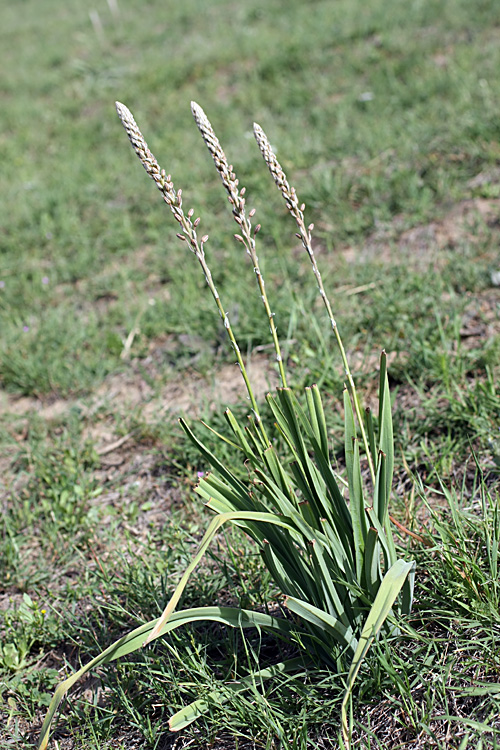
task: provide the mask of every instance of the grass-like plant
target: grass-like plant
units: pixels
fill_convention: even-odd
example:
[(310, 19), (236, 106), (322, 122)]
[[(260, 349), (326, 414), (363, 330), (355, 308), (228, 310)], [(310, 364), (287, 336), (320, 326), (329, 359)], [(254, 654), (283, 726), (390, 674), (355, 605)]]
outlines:
[[(264, 424), (233, 329), (212, 277), (205, 251), (208, 235), (198, 237), (199, 218), (193, 220), (193, 209), (184, 214), (181, 193), (155, 159), (128, 108), (117, 102), (117, 111), (135, 151), (179, 224), (178, 237), (198, 259), (227, 332), (246, 387), (251, 408), (248, 425), (241, 425), (229, 408), (225, 414), (232, 438), (216, 433), (221, 440), (231, 444), (248, 470), (248, 481), (241, 481), (238, 470), (222, 461), (202, 443), (183, 418), (180, 425), (214, 471), (201, 479), (196, 489), (214, 515), (196, 553), (161, 616), (124, 636), (63, 682), (54, 693), (41, 733), (39, 748), (46, 748), (55, 711), (68, 689), (89, 670), (130, 653), (182, 625), (208, 619), (236, 628), (256, 627), (272, 631), (294, 644), (300, 655), (237, 680), (228, 687), (234, 692), (244, 691), (256, 678), (267, 679), (284, 672), (292, 673), (310, 665), (349, 666), (341, 710), (341, 741), (349, 747), (351, 729), (347, 710), (355, 680), (368, 649), (380, 632), (397, 633), (397, 617), (411, 612), (415, 563), (398, 559), (388, 513), (394, 462), (393, 435), (385, 352), (381, 354), (378, 419), (368, 410), (362, 411), (342, 340), (318, 269), (311, 241), (312, 225), (306, 226), (303, 208), (280, 165), (263, 130), (255, 124), (254, 132), (259, 148), (297, 226), (297, 235), (308, 255), (343, 363), (346, 385), (344, 392), (346, 481), (341, 480), (332, 466), (326, 421), (319, 389), (312, 384), (301, 397), (289, 388), (278, 335), (256, 251), (256, 237), (261, 225), (251, 225), (255, 210), (246, 211), (245, 189), (240, 185), (203, 110), (192, 102), (193, 115), (227, 192), (238, 231), (235, 236), (250, 258), (272, 337), (281, 385), (266, 398), (280, 440), (274, 443)], [(220, 528), (227, 523), (240, 527), (254, 540), (290, 614), (286, 617), (228, 607), (207, 607), (175, 611), (191, 575)], [(223, 698), (218, 691), (179, 710), (168, 724), (173, 731), (182, 729)], [(363, 481), (363, 464), (368, 466), (369, 478)]]

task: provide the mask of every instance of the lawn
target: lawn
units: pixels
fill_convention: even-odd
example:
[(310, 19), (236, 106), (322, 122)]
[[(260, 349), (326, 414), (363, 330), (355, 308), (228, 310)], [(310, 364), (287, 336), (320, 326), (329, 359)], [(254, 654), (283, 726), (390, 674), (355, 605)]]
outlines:
[[(97, 0), (92, 8), (73, 0), (20, 0), (1, 8), (0, 217), (0, 449), (2, 520), (0, 546), (0, 748), (36, 748), (45, 712), (57, 684), (125, 633), (160, 615), (212, 519), (195, 489), (210, 464), (177, 423), (181, 416), (243, 483), (249, 475), (235, 447), (197, 423), (200, 419), (229, 438), (225, 408), (244, 421), (250, 408), (233, 350), (195, 257), (175, 236), (179, 228), (133, 153), (115, 109), (117, 99), (131, 109), (151, 148), (200, 224), (211, 271), (248, 369), (265, 428), (286, 453), (265, 396), (280, 384), (269, 326), (244, 248), (232, 237), (236, 229), (220, 179), (189, 110), (192, 99), (205, 109), (262, 228), (255, 239), (289, 382), (299, 393), (316, 382), (323, 395), (331, 463), (341, 482), (349, 469), (344, 442), (343, 366), (308, 258), (252, 135), (255, 120), (265, 131), (313, 226), (313, 248), (363, 404), (377, 411), (380, 350), (386, 350), (394, 426), (394, 474), (390, 510), (399, 558), (417, 561), (413, 612), (373, 645), (357, 677), (352, 700), (353, 748), (491, 748), (500, 746), (500, 585), (497, 559), (500, 536), (500, 116), (500, 16), (494, 2), (362, 0), (260, 2)], [(298, 653), (270, 634), (206, 623), (174, 630), (167, 638), (94, 671), (77, 684), (56, 715), (50, 746), (59, 750), (221, 748), (340, 748), (340, 710), (349, 664), (345, 660), (251, 684), (247, 693), (234, 693), (223, 684)], [(218, 605), (285, 614), (283, 598), (262, 561), (257, 545), (237, 527), (221, 531), (184, 591), (181, 608)], [(208, 710), (198, 721), (173, 734), (167, 719), (186, 703), (209, 695)], [(362, 479), (371, 484), (366, 461)]]

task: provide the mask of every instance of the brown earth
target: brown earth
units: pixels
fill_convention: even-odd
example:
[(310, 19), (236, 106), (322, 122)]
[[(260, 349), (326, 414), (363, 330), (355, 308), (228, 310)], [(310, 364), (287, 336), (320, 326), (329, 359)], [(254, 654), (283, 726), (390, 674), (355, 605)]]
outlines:
[[(431, 264), (439, 262), (442, 250), (462, 247), (467, 244), (476, 245), (488, 231), (495, 230), (499, 233), (500, 217), (500, 199), (471, 198), (462, 201), (448, 208), (439, 219), (426, 224), (418, 225), (409, 229), (405, 228), (405, 216), (397, 216), (390, 223), (382, 225), (369, 237), (362, 247), (346, 247), (342, 251), (346, 260), (350, 261), (365, 257), (376, 258), (385, 262), (408, 263), (414, 268), (426, 269)], [(469, 184), (473, 188), (483, 176), (479, 175)]]

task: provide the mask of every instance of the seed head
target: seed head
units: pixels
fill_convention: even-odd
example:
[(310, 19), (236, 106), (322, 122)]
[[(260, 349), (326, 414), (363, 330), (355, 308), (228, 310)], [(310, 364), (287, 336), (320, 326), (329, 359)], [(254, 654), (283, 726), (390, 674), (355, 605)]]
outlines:
[(135, 151), (148, 174), (155, 182), (162, 194), (165, 201), (170, 208), (176, 220), (180, 225), (183, 232), (176, 235), (183, 241), (187, 241), (191, 249), (200, 258), (202, 254), (198, 246), (196, 234), (192, 221), (194, 212), (191, 208), (185, 216), (182, 207), (182, 189), (175, 191), (170, 175), (166, 175), (165, 170), (161, 169), (156, 159), (150, 150), (130, 110), (120, 102), (116, 102), (117, 113), (125, 129)]
[(234, 204), (235, 209), (238, 209), (244, 205), (244, 191), (240, 194), (238, 187), (238, 182), (233, 171), (232, 165), (230, 165), (210, 122), (202, 108), (196, 102), (191, 101), (191, 110), (196, 123), (215, 164), (225, 188), (228, 193), (230, 201)]
[(149, 175), (156, 183), (161, 191), (165, 182), (165, 172), (161, 170), (157, 161), (147, 144), (132, 114), (128, 108), (120, 102), (116, 102), (115, 104), (118, 115), (123, 125), (131, 143), (141, 162)]
[(260, 126), (254, 122), (254, 135), (261, 152), (275, 182), (277, 186), (281, 191), (286, 203), (288, 209), (296, 219), (300, 218), (301, 211), (294, 188), (289, 185), (286, 175), (275, 155), (270, 143), (266, 135)]

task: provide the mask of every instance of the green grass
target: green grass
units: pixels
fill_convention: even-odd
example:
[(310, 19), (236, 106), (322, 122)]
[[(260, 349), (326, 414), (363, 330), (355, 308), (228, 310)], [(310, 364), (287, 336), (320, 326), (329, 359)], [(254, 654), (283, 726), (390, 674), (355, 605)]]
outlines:
[[(432, 534), (432, 546), (411, 544), (418, 563), (417, 600), (407, 637), (378, 649), (363, 669), (354, 702), (355, 737), (367, 747), (497, 747), (498, 700), (498, 575), (492, 555), (498, 530), (500, 294), (490, 277), (498, 269), (500, 29), (495, 3), (353, 1), (209, 3), (192, 0), (167, 8), (159, 1), (120, 0), (116, 19), (105, 1), (94, 4), (105, 30), (102, 39), (93, 27), (86, 6), (75, 1), (25, 0), (2, 8), (0, 271), (0, 466), (3, 478), (0, 563), (0, 747), (33, 747), (44, 708), (59, 677), (89, 659), (121, 633), (161, 612), (206, 525), (207, 516), (192, 497), (198, 471), (207, 470), (176, 425), (178, 383), (213, 374), (234, 360), (200, 273), (175, 237), (175, 228), (132, 154), (113, 107), (116, 98), (131, 107), (153, 151), (202, 220), (213, 273), (243, 349), (257, 359), (269, 353), (267, 330), (248, 265), (232, 235), (230, 212), (219, 181), (190, 116), (189, 101), (195, 99), (205, 108), (261, 222), (259, 256), (295, 386), (319, 382), (325, 397), (333, 453), (342, 472), (341, 409), (342, 369), (318, 301), (312, 275), (250, 133), (254, 119), (266, 130), (315, 227), (318, 260), (363, 396), (371, 402), (380, 348), (389, 353), (396, 445), (393, 515), (418, 535)], [(167, 642), (103, 670), (101, 692), (70, 699), (59, 722), (59, 747), (171, 747), (166, 718), (179, 706), (253, 664), (274, 662), (280, 643), (212, 626), (177, 633)], [(299, 679), (280, 678), (242, 700), (229, 697), (223, 708), (183, 733), (179, 746), (236, 748), (265, 747), (336, 747), (343, 677), (326, 671)], [(226, 603), (265, 607), (276, 595), (247, 539), (229, 536), (190, 584), (184, 605)], [(212, 412), (210, 389), (200, 388), (196, 414), (224, 431), (223, 402)], [(130, 438), (109, 455), (101, 450), (127, 434)], [(426, 502), (444, 513), (444, 520), (430, 517)], [(137, 327), (129, 352), (123, 356), (127, 336)], [(242, 400), (233, 410), (243, 418), (247, 406)]]

